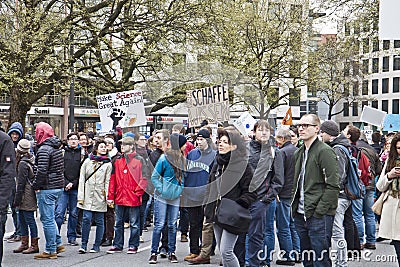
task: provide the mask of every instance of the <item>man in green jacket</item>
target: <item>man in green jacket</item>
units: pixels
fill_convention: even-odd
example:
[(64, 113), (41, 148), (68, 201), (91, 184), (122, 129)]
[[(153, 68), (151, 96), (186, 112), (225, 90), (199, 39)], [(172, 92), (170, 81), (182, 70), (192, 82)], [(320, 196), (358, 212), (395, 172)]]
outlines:
[(304, 145), (295, 152), (295, 170), (294, 183), (292, 193), (292, 215), (294, 218), (296, 229), (299, 235), (302, 254), (303, 266), (333, 266), (329, 256), (329, 250), (332, 233), (333, 221), (338, 201), (339, 189), (338, 161), (334, 150), (318, 139), (318, 134), (320, 130), (320, 120), (315, 114), (306, 114), (300, 120), (298, 125), (300, 139), (304, 141)]

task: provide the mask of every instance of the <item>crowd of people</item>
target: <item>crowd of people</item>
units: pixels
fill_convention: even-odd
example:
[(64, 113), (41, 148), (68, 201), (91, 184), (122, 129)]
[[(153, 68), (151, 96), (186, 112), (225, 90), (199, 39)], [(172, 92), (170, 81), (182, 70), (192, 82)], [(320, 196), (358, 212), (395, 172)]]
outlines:
[[(180, 242), (188, 242), (187, 255), (183, 260), (191, 264), (208, 264), (217, 247), (221, 257), (221, 266), (233, 267), (242, 266), (269, 266), (274, 259), (277, 265), (291, 266), (301, 262), (306, 266), (347, 266), (348, 259), (356, 257), (362, 249), (376, 249), (376, 242), (390, 239), (400, 260), (400, 201), (400, 134), (390, 133), (384, 136), (378, 132), (373, 133), (371, 145), (359, 128), (349, 125), (341, 132), (336, 122), (329, 120), (322, 123), (316, 115), (308, 114), (302, 117), (297, 125), (274, 130), (266, 120), (257, 120), (251, 135), (244, 136), (232, 126), (218, 128), (217, 136), (212, 137), (212, 129), (205, 123), (192, 134), (185, 135), (184, 125), (174, 125), (171, 132), (165, 129), (157, 130), (150, 136), (135, 132), (122, 133), (120, 128), (113, 134), (97, 137), (91, 132), (69, 133), (64, 141), (58, 138), (49, 124), (41, 122), (36, 125), (34, 141), (26, 139), (21, 123), (13, 123), (7, 133), (0, 132), (1, 179), (0, 194), (0, 237), (3, 238), (8, 208), (11, 208), (15, 232), (3, 240), (22, 243), (12, 253), (35, 254), (34, 259), (57, 259), (57, 255), (65, 251), (60, 232), (61, 226), (66, 224), (68, 245), (77, 247), (77, 253), (99, 253), (102, 247), (107, 247), (106, 254), (124, 252), (124, 228), (129, 228), (128, 254), (136, 254), (143, 239), (141, 234), (153, 224), (149, 264), (156, 264), (164, 257), (172, 263), (178, 262), (176, 251), (177, 232), (181, 231)], [(360, 178), (366, 173), (363, 179), (365, 190), (363, 198), (354, 198), (347, 189), (352, 157), (357, 158)], [(375, 215), (371, 207), (380, 194), (385, 194), (381, 216)], [(43, 227), (43, 236), (39, 233), (34, 214), (38, 209)], [(45, 238), (45, 246), (40, 254), (39, 237)], [(93, 240), (88, 240), (93, 225), (96, 232)], [(367, 161), (368, 168), (360, 165), (363, 160)], [(279, 248), (275, 248), (275, 236), (278, 240)], [(337, 254), (332, 258), (330, 251)]]

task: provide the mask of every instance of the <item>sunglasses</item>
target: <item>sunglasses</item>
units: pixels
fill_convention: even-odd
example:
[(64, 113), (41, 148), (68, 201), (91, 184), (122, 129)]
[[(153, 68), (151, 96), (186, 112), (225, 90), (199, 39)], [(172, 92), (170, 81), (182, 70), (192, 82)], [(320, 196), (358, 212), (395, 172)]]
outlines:
[(300, 127), (304, 129), (306, 129), (311, 126), (315, 127), (318, 125), (312, 124), (298, 124), (299, 129)]

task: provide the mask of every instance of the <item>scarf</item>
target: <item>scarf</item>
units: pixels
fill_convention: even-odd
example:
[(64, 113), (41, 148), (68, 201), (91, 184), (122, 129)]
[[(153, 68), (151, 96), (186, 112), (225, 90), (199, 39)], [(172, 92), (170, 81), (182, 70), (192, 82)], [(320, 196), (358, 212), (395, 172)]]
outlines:
[(106, 155), (103, 155), (99, 156), (95, 155), (92, 153), (91, 152), (89, 156), (90, 160), (92, 160), (97, 162), (101, 162), (106, 163), (110, 162), (110, 158)]

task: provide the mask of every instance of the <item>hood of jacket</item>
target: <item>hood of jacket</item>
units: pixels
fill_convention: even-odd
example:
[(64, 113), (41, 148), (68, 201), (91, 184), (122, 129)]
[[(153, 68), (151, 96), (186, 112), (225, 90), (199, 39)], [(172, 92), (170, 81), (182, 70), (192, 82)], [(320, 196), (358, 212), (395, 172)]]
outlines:
[(14, 122), (11, 126), (8, 132), (6, 133), (9, 135), (11, 135), (12, 132), (17, 132), (19, 134), (19, 138), (17, 142), (23, 138), (24, 137), (24, 133), (23, 129), (22, 124), (18, 122)]
[(39, 145), (41, 144), (48, 139), (54, 136), (54, 131), (52, 127), (48, 124), (44, 122), (41, 122), (37, 124), (35, 134), (37, 144)]
[(332, 147), (336, 145), (342, 145), (346, 147), (350, 147), (350, 143), (348, 139), (342, 134), (340, 134), (340, 135), (329, 143), (327, 143), (328, 145)]

